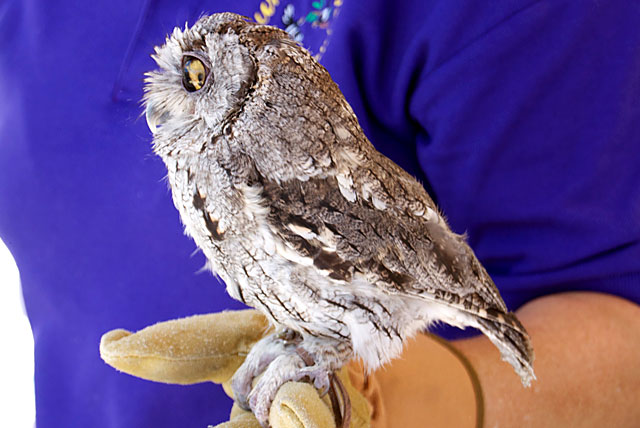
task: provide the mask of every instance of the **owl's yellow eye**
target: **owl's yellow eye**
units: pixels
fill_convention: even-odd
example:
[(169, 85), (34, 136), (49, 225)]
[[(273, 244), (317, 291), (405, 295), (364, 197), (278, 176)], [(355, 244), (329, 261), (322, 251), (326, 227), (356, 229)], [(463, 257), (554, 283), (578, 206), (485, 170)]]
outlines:
[(185, 89), (189, 92), (194, 92), (200, 89), (204, 86), (209, 70), (201, 60), (193, 56), (185, 55), (182, 61), (182, 82)]

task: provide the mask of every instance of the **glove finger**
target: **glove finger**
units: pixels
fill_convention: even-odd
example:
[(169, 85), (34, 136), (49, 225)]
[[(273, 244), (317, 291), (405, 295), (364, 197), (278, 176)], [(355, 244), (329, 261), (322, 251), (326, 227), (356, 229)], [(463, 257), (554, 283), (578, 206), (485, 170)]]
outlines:
[(255, 310), (243, 310), (201, 315), (158, 323), (132, 334), (125, 330), (114, 330), (103, 335), (100, 345), (101, 356), (106, 363), (121, 371), (146, 379), (166, 383), (188, 384), (209, 381), (220, 383), (229, 379), (241, 364), (253, 344), (270, 331), (267, 319)]
[(335, 425), (333, 413), (327, 405), (319, 396), (316, 389), (311, 384), (300, 382), (287, 382), (279, 389), (271, 406), (269, 418), (270, 425), (275, 428), (335, 428)]

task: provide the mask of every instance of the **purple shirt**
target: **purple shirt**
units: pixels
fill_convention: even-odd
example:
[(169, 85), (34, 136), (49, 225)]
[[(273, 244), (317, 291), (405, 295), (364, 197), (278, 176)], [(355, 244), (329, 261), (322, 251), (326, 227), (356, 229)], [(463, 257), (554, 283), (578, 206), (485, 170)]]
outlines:
[(240, 307), (210, 274), (196, 272), (205, 264), (202, 254), (191, 255), (196, 245), (185, 236), (165, 182), (165, 167), (153, 154), (140, 103), (143, 73), (155, 67), (149, 55), (174, 26), (194, 22), (202, 12), (234, 11), (285, 28), (321, 59), (355, 110), (365, 132), (377, 148), (421, 180), (447, 216), (454, 231), (468, 234), (469, 242), (494, 279), (511, 310), (538, 296), (568, 290), (599, 290), (640, 302), (640, 6), (630, 1), (503, 1), (492, 4), (446, 0), (396, 2), (343, 0), (283, 1), (275, 8), (267, 1), (237, 1), (227, 7), (214, 1), (119, 0), (104, 2), (9, 0), (0, 6), (0, 235), (16, 258), (35, 339), (37, 427), (202, 427), (225, 420), (231, 404), (218, 386), (203, 384), (186, 387), (152, 383), (118, 373), (100, 360), (98, 349), (100, 334), (117, 327), (135, 330), (161, 320)]

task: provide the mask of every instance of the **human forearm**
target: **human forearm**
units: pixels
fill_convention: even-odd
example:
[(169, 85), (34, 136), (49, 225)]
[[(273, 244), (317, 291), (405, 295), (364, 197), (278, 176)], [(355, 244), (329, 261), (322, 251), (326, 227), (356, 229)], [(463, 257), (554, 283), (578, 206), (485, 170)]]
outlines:
[(640, 311), (637, 305), (613, 296), (595, 293), (577, 292), (547, 296), (531, 302), (518, 311), (517, 315), (531, 335), (536, 355), (534, 366), (538, 380), (528, 389), (523, 388), (517, 376), (512, 373), (509, 366), (501, 362), (495, 350), (486, 338), (478, 337), (454, 342), (454, 346), (468, 358), (478, 375), (483, 390), (485, 410), (485, 427), (504, 426), (537, 427), (605, 426), (628, 427), (635, 426), (640, 418), (640, 408), (636, 405), (640, 392)]

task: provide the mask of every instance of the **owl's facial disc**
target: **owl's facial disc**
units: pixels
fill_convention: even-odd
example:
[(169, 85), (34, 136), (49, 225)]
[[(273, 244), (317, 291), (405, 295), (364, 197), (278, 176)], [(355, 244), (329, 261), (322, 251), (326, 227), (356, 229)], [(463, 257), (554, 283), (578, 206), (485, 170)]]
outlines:
[(207, 63), (206, 59), (197, 53), (193, 52), (190, 52), (183, 55), (182, 60), (182, 84), (185, 90), (189, 92), (195, 92), (201, 89), (205, 84), (210, 75), (210, 68)]

